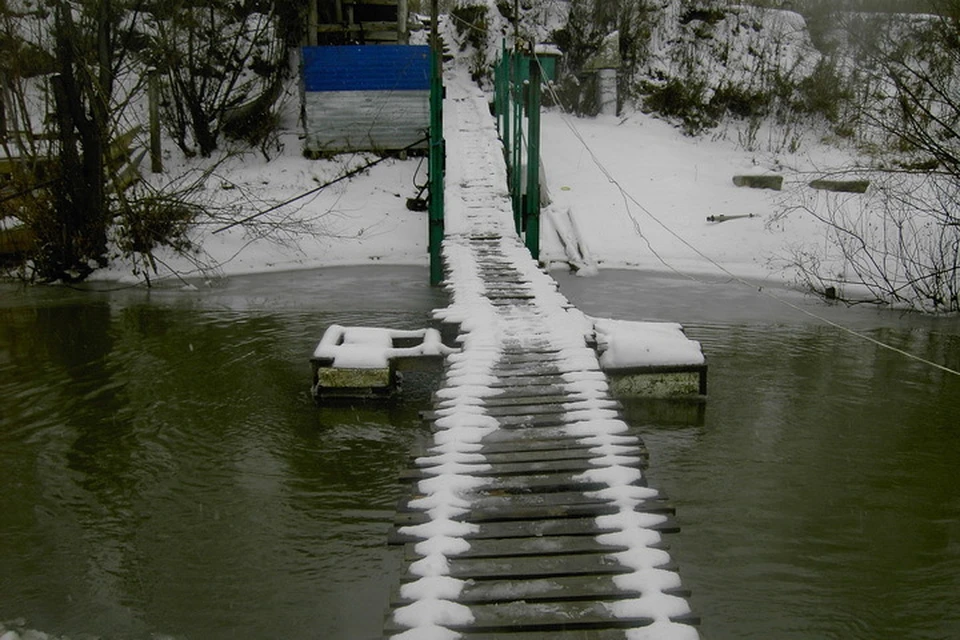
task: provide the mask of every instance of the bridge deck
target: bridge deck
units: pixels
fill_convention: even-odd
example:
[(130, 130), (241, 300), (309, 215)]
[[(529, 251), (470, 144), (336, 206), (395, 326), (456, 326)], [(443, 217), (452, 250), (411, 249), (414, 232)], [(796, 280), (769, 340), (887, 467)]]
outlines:
[(675, 530), (670, 508), (644, 481), (645, 448), (625, 422), (587, 338), (593, 325), (559, 293), (555, 282), (539, 269), (514, 233), (501, 149), (483, 94), (456, 85), (449, 87), (445, 110), (448, 156), (444, 258), (452, 304), (436, 314), (445, 322), (458, 325), (462, 352), (447, 357), (444, 387), (437, 393), (435, 410), (424, 415), (434, 430), (433, 444), (401, 479), (410, 486), (410, 497), (400, 507), (391, 542), (404, 545), (409, 568), (393, 600), (384, 630), (386, 636), (419, 639), (458, 637), (477, 638), (697, 638), (698, 634), (677, 573), (660, 535)]

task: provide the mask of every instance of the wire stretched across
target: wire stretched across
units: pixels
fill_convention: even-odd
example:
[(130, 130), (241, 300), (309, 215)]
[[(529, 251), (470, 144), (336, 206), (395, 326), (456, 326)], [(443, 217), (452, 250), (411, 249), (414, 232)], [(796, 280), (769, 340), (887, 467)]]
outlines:
[[(959, 371), (888, 344), (801, 307), (745, 280), (702, 251), (671, 228), (640, 202), (622, 185), (602, 162), (579, 131), (575, 127), (552, 85), (547, 83), (548, 90), (561, 111), (561, 119), (583, 146), (598, 169), (618, 190), (626, 201), (632, 202), (648, 217), (678, 241), (726, 275), (733, 281), (745, 286), (785, 306), (865, 341), (949, 374), (960, 377)], [(649, 239), (643, 234), (639, 223), (627, 206), (627, 214), (633, 222), (636, 231), (644, 240), (658, 259), (674, 272), (683, 275), (681, 271), (668, 264), (650, 245)], [(537, 64), (543, 68), (539, 58), (534, 50), (533, 57)]]

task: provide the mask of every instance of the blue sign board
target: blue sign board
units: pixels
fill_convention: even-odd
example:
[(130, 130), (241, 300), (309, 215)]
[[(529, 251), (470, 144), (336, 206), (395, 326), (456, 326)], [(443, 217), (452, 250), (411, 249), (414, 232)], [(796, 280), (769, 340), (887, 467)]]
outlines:
[(424, 91), (430, 89), (431, 58), (429, 46), (401, 45), (359, 45), (353, 46), (302, 47), (303, 77), (306, 92), (383, 91)]

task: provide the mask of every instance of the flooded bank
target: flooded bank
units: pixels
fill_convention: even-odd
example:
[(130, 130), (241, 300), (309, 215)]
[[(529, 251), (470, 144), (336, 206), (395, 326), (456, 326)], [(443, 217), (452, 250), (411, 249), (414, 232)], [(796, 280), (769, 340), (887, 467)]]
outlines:
[[(447, 297), (428, 286), (425, 268), (334, 268), (238, 278), (196, 291), (134, 289), (96, 292), (3, 285), (0, 301), (0, 513), (0, 622), (14, 620), (49, 634), (111, 638), (324, 638), (348, 640), (379, 636), (381, 619), (401, 563), (385, 542), (400, 491), (395, 480), (412, 447), (429, 437), (417, 414), (429, 402), (429, 387), (412, 388), (399, 404), (316, 408), (309, 395), (311, 351), (329, 324), (422, 328)], [(955, 489), (960, 478), (960, 386), (957, 379), (872, 345), (732, 284), (710, 285), (634, 272), (604, 272), (593, 280), (559, 277), (564, 293), (586, 312), (597, 316), (678, 321), (702, 344), (710, 364), (709, 400), (701, 412), (664, 412), (662, 405), (627, 403), (627, 417), (641, 428), (651, 454), (650, 478), (676, 505), (682, 533), (667, 538), (706, 638), (960, 638), (960, 499)], [(823, 306), (796, 294), (783, 295), (867, 334), (956, 369), (960, 364), (960, 324), (956, 321)]]

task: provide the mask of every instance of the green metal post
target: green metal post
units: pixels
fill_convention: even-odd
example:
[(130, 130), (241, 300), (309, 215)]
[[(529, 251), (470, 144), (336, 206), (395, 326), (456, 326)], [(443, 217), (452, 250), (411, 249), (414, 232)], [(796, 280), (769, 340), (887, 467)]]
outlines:
[(509, 85), (509, 78), (507, 62), (507, 53), (505, 39), (502, 43), (500, 59), (496, 67), (495, 98), (495, 106), (497, 121), (498, 133), (506, 146), (508, 137), (507, 128), (509, 120), (507, 115), (508, 111), (507, 106), (509, 103), (507, 93), (507, 88)]
[(502, 87), (503, 127), (501, 135), (504, 146), (504, 156), (507, 168), (507, 176), (508, 184), (512, 195), (512, 155), (513, 141), (512, 137), (513, 103), (512, 98), (513, 76), (511, 52), (506, 47), (504, 42), (503, 58), (504, 74)]
[[(432, 63), (430, 105), (431, 116), (429, 142), (429, 222), (428, 239), (430, 258), (430, 281), (433, 286), (439, 285), (443, 278), (441, 248), (444, 235), (444, 184), (445, 148), (443, 134), (443, 89), (441, 59), (441, 53), (435, 33), (431, 43)], [(436, 25), (436, 0), (434, 0), (434, 25)]]
[(511, 160), (511, 190), (516, 231), (518, 235), (522, 233), (523, 214), (522, 207), (522, 151), (523, 129), (523, 102), (522, 98), (523, 86), (521, 80), (521, 64), (522, 58), (519, 53), (514, 53), (511, 57), (511, 63), (513, 82), (511, 88), (513, 128), (513, 138)]
[(540, 108), (541, 78), (540, 67), (533, 59), (530, 64), (529, 77), (528, 115), (528, 143), (527, 166), (525, 243), (535, 261), (539, 259), (540, 188), (539, 183), (540, 149)]

